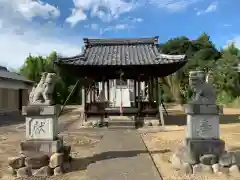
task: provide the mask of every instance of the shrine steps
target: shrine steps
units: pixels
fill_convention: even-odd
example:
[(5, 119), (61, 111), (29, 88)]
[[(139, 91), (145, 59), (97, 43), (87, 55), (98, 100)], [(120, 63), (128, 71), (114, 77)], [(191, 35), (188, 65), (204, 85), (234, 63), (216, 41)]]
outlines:
[(113, 116), (115, 117), (110, 117), (108, 123), (108, 128), (111, 129), (136, 129), (135, 124), (135, 120), (134, 122), (133, 118), (124, 116)]

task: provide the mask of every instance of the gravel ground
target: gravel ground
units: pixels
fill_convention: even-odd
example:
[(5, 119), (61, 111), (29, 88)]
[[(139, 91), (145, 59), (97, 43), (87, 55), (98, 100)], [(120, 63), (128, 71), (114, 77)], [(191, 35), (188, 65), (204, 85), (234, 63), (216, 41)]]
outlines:
[[(59, 122), (63, 137), (66, 144), (71, 145), (72, 149), (71, 156), (74, 158), (72, 163), (73, 167), (73, 171), (60, 176), (51, 177), (47, 178), (47, 179), (52, 180), (81, 180), (85, 179), (86, 168), (91, 162), (91, 158), (93, 154), (92, 150), (100, 140), (101, 136), (97, 133), (93, 132), (77, 133), (79, 132), (74, 129), (78, 128), (79, 122), (77, 121), (79, 118), (79, 107), (76, 107), (64, 114), (59, 118)], [(8, 175), (7, 168), (7, 158), (9, 157), (18, 155), (20, 149), (19, 146), (19, 142), (24, 139), (25, 133), (24, 123), (19, 124), (4, 126), (0, 127), (0, 180), (12, 180), (17, 179)], [(24, 180), (46, 179), (46, 178), (27, 178), (29, 179), (24, 178)]]

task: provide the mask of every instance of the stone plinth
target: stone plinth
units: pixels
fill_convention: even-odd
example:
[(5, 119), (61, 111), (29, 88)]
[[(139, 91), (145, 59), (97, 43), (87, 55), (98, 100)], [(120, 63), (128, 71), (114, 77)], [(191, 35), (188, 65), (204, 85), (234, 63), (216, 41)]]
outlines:
[(219, 137), (219, 116), (217, 115), (187, 115), (187, 121), (186, 136), (187, 138), (196, 139), (202, 139), (200, 138), (209, 139), (218, 139)]
[(187, 116), (186, 138), (191, 139), (219, 139), (219, 116), (220, 108), (216, 105), (193, 104), (188, 104), (186, 105), (185, 106), (185, 112)]
[(60, 111), (60, 106), (56, 105), (55, 106), (35, 105), (30, 105), (32, 106), (27, 106), (23, 107), (23, 113), (26, 117), (26, 139), (29, 140), (54, 140), (57, 138), (58, 132), (58, 115)]
[(36, 154), (46, 154), (50, 156), (54, 153), (60, 152), (63, 146), (63, 139), (59, 138), (59, 139), (53, 141), (49, 140), (30, 140), (24, 141), (20, 143), (20, 148), (21, 154), (22, 154), (26, 156), (30, 156)]
[(196, 158), (197, 162), (199, 159), (197, 158), (204, 154), (212, 154), (216, 156), (220, 156), (225, 150), (225, 143), (223, 140), (217, 139), (190, 139), (186, 138), (184, 144), (185, 142), (185, 147), (187, 148), (188, 152), (191, 152), (197, 159)]

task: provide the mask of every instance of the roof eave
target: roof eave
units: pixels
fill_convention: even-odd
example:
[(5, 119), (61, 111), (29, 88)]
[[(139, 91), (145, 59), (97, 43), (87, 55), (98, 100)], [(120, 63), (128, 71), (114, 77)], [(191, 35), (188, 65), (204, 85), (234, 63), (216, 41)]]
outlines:
[[(160, 64), (161, 64), (161, 60), (164, 59), (165, 59), (169, 60), (169, 64), (171, 63), (175, 63), (187, 61), (186, 56), (187, 55), (171, 55), (159, 53), (159, 54), (156, 58), (155, 60)], [(173, 62), (170, 62), (171, 61)]]
[(57, 64), (59, 63), (71, 61), (75, 61), (79, 60), (82, 61), (86, 61), (86, 59), (84, 55), (84, 52), (79, 55), (67, 57), (57, 56), (55, 60), (54, 58), (54, 63), (58, 63)]

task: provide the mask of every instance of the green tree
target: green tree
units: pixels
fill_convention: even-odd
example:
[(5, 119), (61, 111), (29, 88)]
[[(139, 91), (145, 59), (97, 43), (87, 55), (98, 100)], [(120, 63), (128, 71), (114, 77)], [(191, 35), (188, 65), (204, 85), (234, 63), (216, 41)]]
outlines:
[[(222, 51), (222, 56), (217, 62), (215, 65), (215, 68), (213, 68), (215, 81), (214, 82), (216, 88), (220, 99), (224, 101), (230, 101), (240, 96), (240, 75), (235, 68), (238, 65), (240, 57), (239, 54), (240, 50), (236, 48), (235, 44), (230, 44), (229, 46)], [(228, 99), (226, 100), (223, 99)]]
[(210, 41), (210, 37), (205, 33), (203, 33), (195, 40), (190, 40), (184, 36), (171, 39), (165, 43), (159, 46), (159, 50), (161, 53), (178, 55), (179, 54), (186, 54), (188, 62), (182, 69), (175, 73), (163, 79), (164, 84), (168, 87), (169, 92), (176, 102), (181, 103), (185, 102), (188, 98), (190, 93), (191, 93), (188, 87), (188, 74), (190, 70), (197, 70), (195, 69), (203, 70), (207, 72), (212, 69), (212, 68), (220, 56), (221, 55), (217, 49), (216, 49), (214, 44)]
[[(40, 80), (42, 72), (56, 73), (57, 75), (57, 81), (56, 86), (54, 92), (54, 101), (59, 104), (63, 104), (67, 98), (71, 91), (74, 84), (75, 84), (77, 80), (78, 79), (61, 69), (55, 66), (54, 65), (53, 61), (57, 58), (57, 54), (54, 50), (50, 55), (46, 57), (38, 56), (33, 56), (29, 55), (26, 59), (24, 64), (23, 65), (20, 69), (20, 74), (21, 74), (27, 78), (37, 83)], [(79, 91), (79, 86), (77, 90), (72, 96), (69, 100), (69, 103), (79, 103), (80, 99), (78, 91)]]

